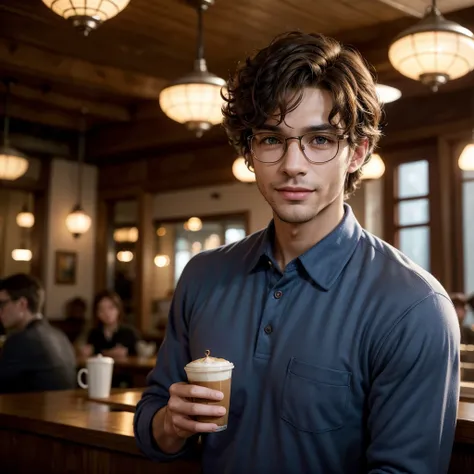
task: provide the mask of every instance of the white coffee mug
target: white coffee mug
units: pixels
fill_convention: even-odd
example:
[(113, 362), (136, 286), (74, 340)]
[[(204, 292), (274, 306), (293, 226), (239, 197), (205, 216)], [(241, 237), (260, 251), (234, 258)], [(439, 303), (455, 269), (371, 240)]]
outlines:
[[(113, 371), (114, 360), (109, 357), (104, 357), (99, 354), (98, 356), (87, 359), (85, 368), (80, 369), (77, 376), (77, 380), (80, 387), (84, 389), (88, 389), (88, 394), (90, 398), (105, 398), (109, 397), (111, 388)], [(87, 383), (82, 380), (82, 374), (87, 374)]]

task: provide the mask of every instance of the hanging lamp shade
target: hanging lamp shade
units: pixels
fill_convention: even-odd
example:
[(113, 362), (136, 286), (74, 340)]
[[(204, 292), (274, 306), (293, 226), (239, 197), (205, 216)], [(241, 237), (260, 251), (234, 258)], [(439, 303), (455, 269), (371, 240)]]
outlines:
[(236, 179), (242, 182), (251, 183), (256, 181), (255, 173), (248, 168), (244, 158), (239, 156), (234, 162), (232, 167), (232, 171)]
[(203, 12), (214, 3), (214, 0), (188, 0), (194, 6), (197, 2), (198, 24), (197, 56), (195, 60), (193, 72), (175, 81), (161, 91), (159, 99), (160, 107), (167, 116), (177, 122), (185, 125), (189, 129), (195, 132), (196, 136), (201, 137), (203, 133), (222, 121), (222, 110), (223, 100), (220, 92), (226, 84), (225, 80), (209, 72), (204, 57), (203, 32)]
[(71, 212), (67, 217), (65, 222), (67, 228), (72, 235), (76, 238), (88, 231), (91, 225), (91, 219), (79, 205), (76, 205)]
[(30, 261), (32, 258), (32, 254), (31, 250), (24, 248), (17, 248), (12, 251), (12, 259), (16, 261)]
[(378, 179), (384, 174), (385, 170), (385, 165), (382, 159), (379, 154), (372, 154), (370, 160), (363, 166), (361, 179), (367, 180), (372, 179)]
[(71, 22), (74, 27), (80, 31), (86, 36), (93, 30), (97, 29), (101, 23), (108, 20), (116, 15), (126, 8), (131, 0), (43, 0), (43, 3), (55, 13)]
[(19, 227), (24, 228), (29, 228), (33, 227), (35, 220), (34, 215), (31, 211), (30, 213), (25, 207), (22, 211), (17, 214), (16, 218), (16, 222)]
[(465, 146), (458, 160), (458, 165), (461, 170), (466, 171), (474, 171), (474, 141)]
[(17, 179), (26, 173), (29, 166), (29, 163), (27, 159), (23, 154), (16, 150), (8, 146), (0, 146), (0, 180), (7, 180), (12, 181)]
[(390, 103), (395, 101), (399, 99), (402, 94), (400, 90), (391, 86), (386, 85), (382, 84), (376, 84), (376, 92), (380, 102), (384, 103)]
[(457, 23), (447, 20), (443, 17), (433, 1), (424, 18), (418, 23), (399, 34), (389, 47), (389, 59), (394, 68), (407, 77), (419, 81), (428, 86), (435, 92), (441, 84), (464, 76), (474, 68), (474, 40), (473, 33), (468, 29), (463, 27)]

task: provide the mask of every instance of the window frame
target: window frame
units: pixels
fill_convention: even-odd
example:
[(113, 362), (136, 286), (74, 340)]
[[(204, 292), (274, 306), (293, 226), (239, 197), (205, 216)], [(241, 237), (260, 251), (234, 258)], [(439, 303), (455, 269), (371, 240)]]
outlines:
[[(430, 247), (429, 257), (430, 267), (428, 271), (438, 278), (442, 277), (442, 241), (438, 238), (441, 227), (440, 214), (436, 211), (440, 206), (440, 188), (438, 166), (438, 149), (436, 140), (428, 140), (416, 143), (412, 142), (387, 149), (383, 149), (380, 153), (386, 163), (386, 172), (384, 178), (384, 240), (399, 249), (399, 230), (424, 226), (428, 226)], [(398, 198), (398, 169), (400, 165), (418, 161), (428, 161), (428, 194), (421, 196), (402, 198)], [(429, 210), (427, 223), (421, 224), (398, 225), (398, 206), (400, 202), (428, 198)]]

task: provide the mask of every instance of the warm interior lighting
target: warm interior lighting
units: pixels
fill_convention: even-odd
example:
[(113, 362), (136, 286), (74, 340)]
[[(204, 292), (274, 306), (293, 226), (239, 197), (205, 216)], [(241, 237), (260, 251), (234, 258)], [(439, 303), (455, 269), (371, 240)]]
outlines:
[(405, 76), (422, 82), (436, 91), (440, 85), (444, 84), (449, 80), (457, 79), (465, 75), (474, 68), (474, 37), (471, 31), (454, 22), (446, 20), (441, 14), (434, 1), (424, 18), (418, 23), (404, 31), (393, 41), (389, 48), (389, 59), (394, 68)]
[(29, 228), (33, 227), (35, 220), (33, 213), (26, 211), (22, 211), (17, 214), (16, 218), (16, 222), (19, 227), (25, 228)]
[(162, 226), (158, 228), (156, 232), (158, 237), (162, 237), (166, 235), (167, 231), (165, 227)]
[(207, 10), (214, 0), (196, 0), (191, 3), (196, 4), (198, 15), (198, 37), (197, 54), (194, 64), (193, 72), (175, 81), (169, 86), (162, 90), (159, 99), (160, 107), (167, 116), (173, 120), (186, 125), (188, 129), (194, 131), (199, 138), (204, 132), (222, 121), (222, 114), (221, 109), (223, 102), (221, 95), (221, 90), (226, 84), (225, 80), (213, 74), (208, 71), (204, 54), (203, 31), (203, 12)]
[(139, 234), (138, 229), (137, 227), (125, 227), (123, 228), (119, 228), (114, 231), (114, 241), (117, 242), (128, 242), (132, 243), (137, 242)]
[(133, 259), (133, 254), (131, 251), (125, 250), (127, 251), (119, 251), (117, 254), (117, 259), (118, 261), (127, 263), (132, 261)]
[(43, 3), (54, 12), (60, 16), (72, 22), (73, 26), (77, 28), (86, 35), (92, 30), (96, 29), (101, 23), (115, 16), (127, 7), (130, 0), (43, 0)]
[(243, 157), (238, 157), (234, 162), (232, 167), (232, 171), (236, 179), (242, 182), (250, 183), (256, 181), (255, 173), (250, 170), (247, 166)]
[(372, 154), (370, 159), (367, 164), (364, 165), (362, 169), (362, 176), (361, 178), (366, 180), (371, 179), (378, 179), (384, 174), (385, 170), (385, 166), (383, 161), (379, 154)]
[(32, 258), (32, 254), (31, 250), (23, 248), (18, 248), (20, 249), (14, 249), (12, 252), (12, 256), (13, 260), (18, 261), (30, 261)]
[(194, 232), (199, 231), (202, 229), (202, 222), (200, 218), (196, 217), (192, 217), (189, 219), (184, 224), (185, 231), (186, 230)]
[(402, 94), (400, 90), (391, 86), (386, 85), (382, 84), (376, 84), (376, 90), (379, 100), (383, 103), (388, 103), (396, 101), (400, 98)]
[(91, 225), (91, 219), (80, 206), (75, 206), (71, 212), (66, 219), (66, 227), (73, 235), (76, 238), (88, 231)]
[(458, 160), (458, 165), (461, 170), (468, 171), (474, 171), (474, 141), (465, 146)]
[(8, 180), (12, 181), (17, 179), (26, 173), (29, 165), (28, 161), (21, 153), (14, 149), (9, 147), (0, 147), (0, 180)]
[(154, 259), (154, 263), (157, 267), (162, 268), (168, 266), (170, 263), (170, 258), (166, 255), (156, 255)]

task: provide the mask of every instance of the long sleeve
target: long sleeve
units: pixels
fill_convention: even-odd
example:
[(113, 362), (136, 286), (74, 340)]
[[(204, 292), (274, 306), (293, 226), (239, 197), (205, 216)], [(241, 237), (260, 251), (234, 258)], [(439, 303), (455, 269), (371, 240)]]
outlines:
[[(21, 346), (14, 344), (19, 341), (7, 341), (4, 346), (0, 359), (0, 393), (6, 393), (19, 391), (19, 387), (21, 387), (23, 378), (27, 368), (25, 364), (25, 355), (21, 355)], [(16, 336), (15, 339), (19, 339)]]
[(182, 451), (173, 455), (166, 454), (160, 451), (152, 435), (152, 421), (155, 414), (168, 403), (169, 395), (169, 388), (173, 383), (187, 381), (184, 367), (190, 360), (186, 314), (189, 310), (187, 283), (187, 276), (189, 272), (189, 264), (188, 264), (176, 289), (170, 309), (169, 319), (165, 338), (159, 350), (156, 365), (148, 377), (146, 389), (137, 407), (134, 419), (134, 430), (138, 446), (146, 456), (157, 461), (168, 461), (183, 457), (191, 451), (191, 447), (195, 444), (195, 439), (191, 439)]
[(368, 420), (369, 444), (366, 454), (369, 474), (396, 474), (400, 473), (421, 474), (445, 474), (448, 470), (454, 437), (459, 395), (459, 348), (460, 332), (453, 306), (446, 296), (438, 294), (431, 294), (410, 308), (399, 320), (381, 343), (374, 361), (372, 383), (368, 402), (369, 416)]

